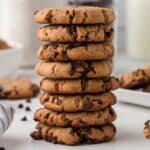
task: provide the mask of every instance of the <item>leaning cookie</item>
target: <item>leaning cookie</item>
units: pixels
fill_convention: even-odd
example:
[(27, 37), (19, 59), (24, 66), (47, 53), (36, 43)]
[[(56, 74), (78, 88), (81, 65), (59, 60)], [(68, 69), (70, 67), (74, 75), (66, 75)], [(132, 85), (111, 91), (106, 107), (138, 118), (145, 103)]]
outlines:
[(106, 108), (103, 110), (95, 112), (84, 112), (68, 113), (64, 112), (60, 113), (61, 112), (55, 112), (45, 108), (41, 108), (36, 111), (34, 115), (34, 120), (47, 125), (49, 126), (53, 126), (64, 127), (71, 126), (77, 128), (89, 126), (96, 126), (105, 124), (110, 123), (116, 119), (116, 115), (115, 111), (111, 108)]
[(51, 142), (55, 144), (60, 144), (73, 145), (77, 145), (83, 143), (93, 144), (102, 142), (106, 142), (112, 140), (114, 137), (116, 133), (116, 129), (114, 125), (112, 124), (102, 125), (104, 126), (88, 127), (80, 128), (78, 129), (70, 127), (65, 128), (61, 127), (52, 127), (44, 125), (39, 123), (37, 126), (37, 131), (31, 133), (31, 137), (36, 140), (40, 140), (43, 139), (49, 142)]
[(35, 68), (36, 73), (44, 77), (55, 79), (70, 79), (83, 78), (81, 77), (88, 78), (101, 78), (108, 77), (111, 75), (112, 71), (112, 63), (108, 60), (109, 61), (105, 60), (107, 61), (88, 61), (64, 62), (45, 62), (43, 61), (37, 64)]
[(150, 139), (150, 120), (149, 120), (145, 122), (145, 127), (143, 131), (144, 135), (146, 139)]
[(114, 55), (114, 47), (109, 43), (88, 43), (48, 43), (50, 44), (46, 44), (40, 47), (38, 51), (38, 57), (40, 60), (51, 61), (69, 61), (86, 60), (102, 60), (112, 58)]
[(109, 25), (87, 25), (83, 26), (79, 25), (74, 25), (68, 26), (64, 25), (57, 26), (55, 25), (51, 26), (47, 25), (40, 28), (37, 32), (37, 38), (42, 41), (53, 42), (105, 42), (112, 41), (114, 33), (114, 29)]
[(150, 66), (149, 64), (146, 68), (142, 69), (138, 69), (134, 71), (132, 71), (128, 73), (121, 75), (119, 78), (121, 85), (121, 87), (126, 88), (140, 88), (149, 83), (150, 83)]
[(112, 23), (115, 19), (115, 14), (113, 10), (108, 8), (92, 7), (85, 7), (81, 6), (79, 7), (72, 7), (54, 8), (46, 8), (35, 12), (34, 16), (34, 20), (38, 23), (49, 24), (105, 24)]
[(65, 95), (67, 96), (57, 95), (50, 95), (47, 93), (43, 93), (40, 98), (40, 102), (45, 108), (58, 112), (70, 112), (87, 111), (99, 111), (105, 108), (115, 104), (116, 102), (116, 98), (114, 94), (110, 92), (108, 92), (108, 93), (92, 95), (85, 95), (71, 96)]
[(35, 96), (38, 92), (39, 90), (37, 85), (31, 82), (31, 80), (26, 78), (17, 78), (13, 79), (0, 79), (0, 99), (18, 99), (29, 98)]
[(107, 79), (85, 79), (67, 80), (55, 80), (46, 78), (44, 79), (40, 82), (40, 86), (41, 90), (50, 94), (80, 94), (97, 93), (102, 93), (107, 92), (111, 90), (115, 90), (119, 88), (120, 86), (120, 84), (117, 78), (111, 77)]

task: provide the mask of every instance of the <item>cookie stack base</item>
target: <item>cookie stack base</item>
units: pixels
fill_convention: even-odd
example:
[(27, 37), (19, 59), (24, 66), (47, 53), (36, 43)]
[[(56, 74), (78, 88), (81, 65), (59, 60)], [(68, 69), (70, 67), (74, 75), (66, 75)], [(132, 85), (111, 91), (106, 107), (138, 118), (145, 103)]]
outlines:
[(102, 142), (106, 142), (111, 140), (114, 138), (116, 131), (116, 129), (114, 125), (112, 124), (108, 124), (103, 126), (91, 127), (78, 128), (78, 129), (70, 127), (65, 128), (59, 127), (50, 127), (39, 123), (37, 126), (37, 131), (33, 132), (31, 135), (32, 138), (38, 140), (45, 139), (43, 140), (57, 144), (76, 145), (84, 143), (93, 144), (99, 143)]

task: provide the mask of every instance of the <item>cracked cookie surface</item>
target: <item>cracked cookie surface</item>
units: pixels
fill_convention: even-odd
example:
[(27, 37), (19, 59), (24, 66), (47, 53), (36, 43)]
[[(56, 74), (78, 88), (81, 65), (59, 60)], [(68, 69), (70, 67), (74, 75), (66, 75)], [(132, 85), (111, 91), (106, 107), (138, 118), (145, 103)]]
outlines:
[(37, 126), (37, 130), (31, 134), (31, 137), (36, 140), (40, 140), (43, 139), (49, 142), (51, 142), (55, 144), (59, 144), (74, 145), (83, 144), (81, 143), (88, 144), (95, 144), (97, 143), (109, 141), (113, 139), (116, 133), (116, 129), (114, 125), (112, 124), (108, 124), (103, 126), (91, 127), (86, 127), (77, 129), (69, 127), (65, 128), (61, 127), (52, 127), (44, 125), (39, 123)]
[(20, 78), (10, 79), (4, 78), (6, 79), (0, 79), (0, 99), (4, 98), (5, 99), (14, 99), (29, 98), (35, 96), (38, 92), (39, 90), (37, 85), (31, 82), (31, 80), (26, 78)]
[(108, 93), (92, 95), (84, 95), (72, 96), (54, 95), (50, 95), (47, 93), (43, 93), (40, 98), (40, 102), (45, 108), (50, 109), (57, 112), (71, 112), (86, 111), (84, 112), (93, 111), (98, 111), (115, 104), (116, 102), (116, 98), (114, 94), (110, 92), (108, 92)]
[(114, 47), (110, 44), (102, 43), (104, 44), (98, 43), (65, 43), (67, 44), (59, 43), (48, 43), (50, 44), (46, 44), (40, 47), (38, 51), (38, 57), (40, 60), (51, 61), (58, 61), (83, 60), (102, 60), (106, 59), (111, 58), (114, 56)]
[(34, 115), (34, 120), (46, 125), (51, 126), (65, 127), (70, 126), (77, 128), (89, 126), (94, 126), (103, 125), (109, 123), (110, 123), (116, 119), (116, 115), (115, 111), (111, 108), (106, 108), (100, 111), (92, 112), (84, 112), (68, 113), (64, 112), (60, 113), (61, 112), (55, 112), (45, 108), (41, 108), (36, 111)]
[(120, 76), (119, 78), (121, 85), (121, 87), (126, 88), (141, 88), (145, 85), (149, 83), (150, 83), (150, 65), (146, 66), (148, 67), (142, 69), (138, 69), (134, 71), (129, 72)]
[(120, 87), (120, 83), (117, 78), (111, 77), (107, 79), (85, 79), (67, 80), (55, 80), (46, 78), (41, 81), (40, 84), (41, 89), (45, 92), (47, 92), (51, 94), (81, 94), (96, 93), (100, 93), (109, 92), (107, 91), (118, 89)]
[(57, 26), (55, 25), (51, 26), (47, 25), (40, 28), (37, 32), (37, 38), (42, 41), (53, 42), (107, 42), (112, 41), (114, 33), (114, 29), (109, 25), (72, 25), (68, 26), (64, 25)]
[(106, 61), (84, 61), (66, 62), (47, 62), (43, 61), (37, 64), (35, 68), (36, 73), (44, 77), (55, 79), (70, 79), (83, 78), (81, 77), (88, 78), (101, 78), (108, 77), (111, 75), (112, 71), (112, 64), (110, 60)]
[(112, 23), (115, 19), (115, 14), (113, 10), (108, 8), (92, 7), (85, 7), (81, 6), (79, 7), (73, 7), (55, 8), (46, 8), (35, 12), (34, 16), (34, 20), (38, 23), (49, 24), (105, 24)]

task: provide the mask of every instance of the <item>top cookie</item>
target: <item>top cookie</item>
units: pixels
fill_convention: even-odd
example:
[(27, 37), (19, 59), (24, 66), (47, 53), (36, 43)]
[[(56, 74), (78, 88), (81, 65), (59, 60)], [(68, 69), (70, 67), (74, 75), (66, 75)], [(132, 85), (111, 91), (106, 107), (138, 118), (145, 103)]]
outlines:
[(92, 7), (82, 6), (79, 7), (73, 7), (55, 8), (46, 8), (42, 10), (38, 11), (35, 12), (34, 18), (35, 22), (39, 23), (48, 24), (100, 24), (107, 24), (112, 23), (115, 19), (115, 14), (113, 10), (108, 8)]

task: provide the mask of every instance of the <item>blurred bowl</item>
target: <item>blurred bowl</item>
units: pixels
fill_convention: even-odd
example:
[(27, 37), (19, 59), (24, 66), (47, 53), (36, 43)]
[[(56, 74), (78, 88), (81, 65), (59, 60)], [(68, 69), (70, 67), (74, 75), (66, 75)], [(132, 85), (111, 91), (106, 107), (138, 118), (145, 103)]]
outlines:
[(7, 40), (8, 44), (12, 47), (8, 49), (3, 49), (5, 50), (1, 49), (0, 52), (0, 77), (5, 77), (11, 74), (17, 70), (20, 66), (21, 64), (23, 52), (23, 45), (15, 42), (8, 42)]

